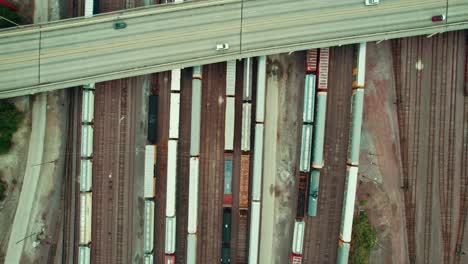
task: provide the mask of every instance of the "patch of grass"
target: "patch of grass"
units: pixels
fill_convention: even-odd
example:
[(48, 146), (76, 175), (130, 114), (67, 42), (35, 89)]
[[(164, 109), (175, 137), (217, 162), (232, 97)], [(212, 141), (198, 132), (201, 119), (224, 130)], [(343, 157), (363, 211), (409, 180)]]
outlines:
[(368, 264), (370, 253), (377, 244), (377, 233), (375, 229), (370, 225), (366, 212), (362, 211), (359, 216), (354, 219), (353, 226), (351, 247), (350, 262), (353, 264)]
[(14, 104), (6, 101), (0, 101), (0, 154), (4, 154), (8, 152), (11, 148), (12, 144), (11, 140), (13, 135), (17, 130), (19, 125), (23, 120), (24, 116), (20, 111), (18, 111)]
[(359, 203), (360, 206), (366, 206), (367, 204), (367, 200), (361, 200)]

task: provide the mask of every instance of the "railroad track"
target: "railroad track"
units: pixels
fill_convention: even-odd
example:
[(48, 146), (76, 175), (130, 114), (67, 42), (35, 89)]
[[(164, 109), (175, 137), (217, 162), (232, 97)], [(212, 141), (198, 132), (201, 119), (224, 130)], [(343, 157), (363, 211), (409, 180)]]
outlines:
[(62, 197), (63, 215), (63, 225), (62, 230), (63, 234), (62, 245), (62, 263), (70, 262), (71, 259), (73, 262), (75, 258), (74, 254), (75, 242), (75, 219), (76, 219), (74, 203), (78, 197), (75, 192), (76, 183), (74, 178), (76, 166), (76, 147), (77, 134), (79, 130), (79, 121), (77, 116), (80, 108), (78, 106), (79, 101), (77, 94), (82, 91), (79, 89), (74, 89), (69, 91), (69, 109), (67, 127), (67, 134), (68, 136), (66, 145), (65, 166), (65, 172), (61, 197)]
[[(468, 119), (466, 118), (465, 119), (463, 127), (463, 138), (462, 167), (462, 175), (460, 183), (461, 186), (460, 191), (460, 202), (459, 209), (460, 213), (458, 221), (458, 225), (456, 237), (455, 252), (454, 263), (458, 264), (462, 263), (461, 257), (462, 255), (462, 245), (464, 237), (466, 224), (468, 213), (468, 158)], [(465, 85), (468, 85), (468, 37), (465, 41)], [(468, 96), (464, 96), (464, 117), (466, 117), (468, 117)]]
[(123, 84), (120, 86), (121, 90), (120, 97), (120, 106), (118, 118), (119, 118), (118, 151), (118, 168), (117, 191), (117, 199), (116, 240), (115, 239), (116, 247), (116, 259), (117, 263), (123, 263), (124, 259), (125, 244), (124, 241), (124, 209), (125, 201), (124, 203), (125, 187), (125, 166), (127, 162), (125, 150), (126, 150), (126, 143), (127, 121), (129, 117), (127, 115), (127, 101), (128, 89), (125, 84), (125, 79), (119, 83)]
[[(465, 231), (468, 213), (468, 149), (468, 119), (465, 118), (464, 125), (464, 129), (462, 165), (463, 170), (461, 179), (460, 200), (460, 214), (459, 218), (456, 238), (455, 253), (454, 263), (458, 264), (462, 263), (461, 259), (462, 253), (462, 245), (464, 238)], [(468, 116), (468, 96), (465, 96), (464, 101), (464, 117)], [(466, 58), (468, 58), (468, 48), (467, 50), (467, 54)], [(467, 78), (468, 74), (464, 77)], [(467, 67), (468, 65), (464, 66)]]

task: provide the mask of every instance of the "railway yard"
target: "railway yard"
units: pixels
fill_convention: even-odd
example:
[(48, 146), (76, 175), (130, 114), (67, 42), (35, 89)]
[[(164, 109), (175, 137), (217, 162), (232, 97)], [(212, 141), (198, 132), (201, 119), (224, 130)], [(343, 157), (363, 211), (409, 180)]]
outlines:
[[(54, 257), (64, 263), (162, 263), (166, 264), (219, 263), (346, 263), (353, 244), (351, 233), (353, 216), (358, 214), (361, 185), (366, 181), (363, 166), (367, 157), (358, 150), (369, 141), (361, 140), (361, 122), (378, 122), (374, 116), (366, 116), (365, 97), (366, 43), (210, 64), (99, 83), (68, 89), (69, 103), (66, 152), (65, 169), (63, 177), (61, 236), (56, 236)], [(385, 250), (408, 257), (409, 263), (468, 263), (468, 87), (468, 30), (387, 41), (387, 45), (375, 45), (374, 49), (387, 49), (393, 60), (387, 75), (395, 90), (390, 111), (396, 112), (395, 145), (390, 148), (401, 161), (392, 180), (397, 183), (402, 198), (399, 237), (406, 240), (405, 246), (392, 244)], [(108, 12), (162, 1), (98, 0), (99, 12)], [(84, 15), (85, 0), (67, 0), (68, 16)], [(386, 258), (381, 263), (399, 263)], [(384, 82), (372, 79), (373, 84)]]

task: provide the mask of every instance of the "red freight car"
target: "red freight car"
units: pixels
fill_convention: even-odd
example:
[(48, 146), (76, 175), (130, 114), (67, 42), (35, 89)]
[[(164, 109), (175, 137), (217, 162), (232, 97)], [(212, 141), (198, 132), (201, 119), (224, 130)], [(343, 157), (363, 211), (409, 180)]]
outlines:
[(291, 264), (302, 264), (302, 255), (300, 255), (292, 253), (291, 256)]
[(317, 60), (318, 50), (316, 49), (311, 49), (307, 51), (306, 62), (306, 72), (309, 73), (316, 73), (317, 69)]
[(328, 82), (329, 62), (329, 48), (321, 48), (319, 52), (318, 73), (318, 90), (327, 90)]
[(309, 176), (305, 173), (300, 172), (298, 180), (299, 181), (298, 186), (297, 200), (296, 217), (298, 219), (303, 219), (305, 214), (307, 197), (308, 183)]
[(18, 8), (11, 4), (5, 0), (0, 0), (0, 5), (2, 5), (8, 8), (13, 11), (18, 11)]

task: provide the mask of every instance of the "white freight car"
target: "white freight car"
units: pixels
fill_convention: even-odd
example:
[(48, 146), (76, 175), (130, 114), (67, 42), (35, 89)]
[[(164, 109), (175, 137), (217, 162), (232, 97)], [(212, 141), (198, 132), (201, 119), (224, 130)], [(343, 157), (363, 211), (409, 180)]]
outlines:
[(85, 0), (85, 10), (84, 15), (85, 17), (89, 17), (93, 16), (94, 12), (94, 1), (96, 0)]
[(188, 234), (187, 239), (187, 259), (186, 264), (194, 264), (198, 263), (196, 261), (197, 242), (197, 238), (196, 234)]
[(256, 122), (258, 123), (262, 123), (264, 122), (265, 112), (265, 101), (266, 79), (266, 57), (261, 55), (258, 59), (257, 80), (257, 87), (256, 108)]
[(245, 152), (250, 151), (251, 131), (251, 107), (252, 109), (251, 103), (243, 103), (242, 110), (242, 121), (241, 142), (241, 150)]
[(171, 91), (180, 91), (181, 75), (181, 69), (173, 69), (171, 72)]
[(253, 164), (252, 189), (252, 199), (255, 201), (260, 201), (261, 197), (261, 189), (263, 165), (263, 140), (264, 124), (256, 124), (255, 129), (255, 135)]
[(145, 148), (145, 154), (144, 175), (144, 198), (153, 198), (155, 193), (154, 187), (154, 168), (156, 160), (156, 146), (154, 145), (146, 145)]
[(166, 226), (165, 233), (165, 254), (173, 254), (175, 253), (176, 241), (176, 217), (166, 217), (166, 223), (165, 228)]
[(171, 217), (175, 216), (176, 196), (176, 180), (177, 158), (177, 144), (178, 144), (177, 140), (168, 140), (168, 147), (167, 170), (167, 178), (166, 201), (166, 216)]
[(344, 200), (343, 204), (342, 215), (342, 219), (340, 233), (340, 239), (344, 242), (351, 242), (352, 226), (353, 221), (355, 200), (356, 192), (358, 171), (358, 167), (348, 166), (347, 171), (345, 182)]
[(84, 89), (82, 95), (82, 122), (85, 123), (92, 123), (94, 119), (94, 90), (90, 90)]
[(170, 99), (170, 103), (169, 124), (169, 138), (172, 139), (178, 139), (179, 135), (179, 122), (180, 102), (180, 94), (178, 93), (171, 93)]
[(80, 192), (90, 192), (92, 187), (92, 160), (86, 160), (81, 160), (80, 173)]
[(243, 89), (243, 101), (251, 101), (252, 97), (252, 59), (247, 57), (244, 61), (244, 70)]
[(194, 66), (192, 69), (192, 78), (195, 79), (200, 79), (201, 81), (202, 77), (202, 66)]
[(201, 109), (201, 96), (202, 92), (201, 87), (201, 79), (192, 79), (192, 94), (191, 117), (191, 123), (190, 146), (190, 156), (199, 156), (200, 139)]
[(90, 259), (91, 255), (91, 250), (89, 247), (85, 246), (79, 246), (78, 263), (81, 264), (87, 264), (91, 263)]
[(190, 168), (189, 169), (189, 187), (188, 222), (188, 234), (195, 234), (197, 231), (198, 206), (198, 195), (199, 173), (199, 157), (192, 157), (189, 164)]
[(309, 172), (310, 170), (312, 147), (312, 140), (313, 126), (311, 125), (303, 125), (302, 128), (301, 148), (300, 157), (300, 171), (305, 172)]
[(80, 193), (80, 208), (79, 237), (79, 241), (80, 245), (88, 245), (91, 241), (91, 232), (92, 210), (92, 194), (88, 192), (89, 193)]
[(230, 97), (231, 96), (235, 96), (235, 90), (236, 70), (236, 61), (234, 60), (232, 61), (227, 61), (226, 70), (226, 96)]
[(144, 264), (154, 264), (153, 254), (145, 254), (144, 257)]
[(305, 222), (303, 221), (296, 221), (294, 227), (293, 239), (292, 252), (295, 254), (302, 254), (303, 248), (304, 232), (305, 226)]
[(358, 46), (358, 53), (355, 64), (355, 68), (353, 70), (353, 74), (354, 78), (353, 87), (357, 87), (361, 88), (365, 86), (365, 74), (366, 54), (366, 44), (365, 42), (363, 43), (359, 43)]
[(234, 135), (235, 113), (235, 98), (233, 97), (227, 97), (226, 100), (225, 122), (225, 150), (228, 151), (233, 151), (234, 139)]
[(84, 158), (88, 158), (92, 157), (93, 151), (93, 128), (91, 125), (87, 125), (82, 125), (81, 133), (82, 131), (81, 138), (81, 157)]
[(254, 201), (252, 201), (251, 206), (252, 213), (251, 214), (250, 223), (249, 246), (249, 250), (248, 263), (251, 264), (257, 264), (258, 262), (259, 241), (260, 223), (260, 214), (261, 206), (260, 202)]
[(144, 215), (144, 250), (145, 254), (150, 254), (153, 252), (154, 242), (153, 235), (154, 237), (154, 210), (155, 206), (154, 202), (149, 200), (145, 200)]

